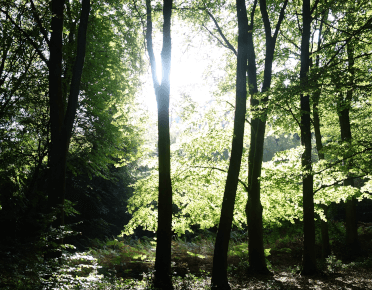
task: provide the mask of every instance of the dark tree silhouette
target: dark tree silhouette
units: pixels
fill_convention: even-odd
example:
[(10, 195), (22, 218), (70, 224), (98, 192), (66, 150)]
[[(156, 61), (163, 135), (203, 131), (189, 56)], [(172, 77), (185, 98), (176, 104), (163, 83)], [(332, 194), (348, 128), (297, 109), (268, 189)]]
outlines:
[[(304, 237), (304, 242), (302, 270), (302, 274), (309, 275), (316, 273), (315, 246), (315, 235), (314, 212), (313, 187), (312, 163), (311, 156), (311, 134), (310, 111), (310, 104), (309, 95), (301, 93), (300, 97), (301, 105), (301, 143), (306, 148), (302, 156), (302, 165), (305, 170), (303, 174), (303, 203)], [(308, 84), (308, 75), (310, 63), (309, 47), (310, 41), (310, 33), (311, 15), (310, 0), (303, 0), (302, 13), (303, 22), (301, 46), (301, 57), (300, 80), (302, 88), (305, 89)]]
[(51, 34), (50, 42), (48, 40), (50, 57), (47, 63), (49, 70), (49, 100), (50, 110), (51, 140), (48, 158), (49, 173), (48, 182), (48, 207), (57, 209), (57, 217), (52, 226), (57, 227), (64, 224), (64, 209), (65, 189), (66, 165), (68, 150), (78, 103), (79, 87), (85, 58), (86, 34), (90, 9), (90, 0), (83, 0), (77, 42), (77, 50), (76, 57), (73, 69), (67, 108), (65, 108), (65, 100), (63, 95), (62, 82), (62, 73), (63, 25), (65, 0), (52, 0), (51, 7), (52, 11)]
[(248, 25), (246, 9), (244, 0), (237, 0), (236, 4), (239, 30), (238, 41), (237, 72), (236, 77), (236, 99), (234, 125), (231, 155), (223, 199), (220, 220), (216, 240), (214, 252), (212, 276), (212, 289), (230, 289), (227, 277), (227, 255), (235, 201), (236, 192), (237, 188), (240, 169), (243, 146), (246, 106), (247, 91), (246, 86), (247, 48)]
[(159, 185), (158, 208), (158, 221), (155, 272), (154, 286), (163, 289), (173, 289), (171, 278), (171, 253), (172, 221), (172, 193), (171, 178), (170, 155), (169, 111), (170, 79), (171, 57), (171, 36), (170, 32), (171, 24), (172, 0), (164, 0), (163, 15), (164, 19), (163, 28), (163, 46), (161, 54), (162, 60), (162, 80), (160, 85), (157, 79), (156, 64), (153, 50), (152, 41), (151, 1), (146, 0), (147, 14), (147, 31), (146, 36), (148, 53), (150, 58), (151, 68), (154, 87), (158, 108), (158, 129)]
[[(269, 270), (267, 269), (264, 251), (263, 236), (262, 207), (260, 197), (260, 192), (261, 188), (260, 183), (266, 123), (266, 118), (267, 114), (266, 109), (260, 109), (260, 105), (264, 104), (268, 102), (268, 98), (266, 97), (260, 101), (255, 95), (258, 91), (256, 62), (253, 38), (254, 12), (255, 5), (251, 13), (251, 22), (249, 26), (248, 41), (248, 80), (251, 98), (251, 106), (252, 110), (260, 114), (253, 117), (251, 121), (251, 136), (248, 161), (248, 200), (246, 206), (246, 212), (248, 228), (248, 240), (249, 238), (248, 248), (250, 269), (261, 274), (270, 274)], [(272, 67), (276, 42), (281, 24), (284, 18), (284, 14), (288, 1), (284, 1), (273, 36), (269, 16), (267, 10), (267, 5), (266, 0), (260, 0), (260, 9), (265, 30), (266, 49), (265, 54), (264, 80), (262, 88), (263, 93), (270, 89), (272, 77)]]

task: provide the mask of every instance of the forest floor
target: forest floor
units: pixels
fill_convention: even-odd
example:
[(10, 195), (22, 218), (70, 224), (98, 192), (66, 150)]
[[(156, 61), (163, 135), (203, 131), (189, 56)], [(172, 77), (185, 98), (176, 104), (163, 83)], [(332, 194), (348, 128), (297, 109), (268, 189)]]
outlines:
[[(265, 247), (267, 265), (273, 276), (257, 276), (249, 273), (248, 256), (248, 246), (245, 235), (233, 232), (228, 255), (228, 267), (229, 281), (232, 289), (350, 289), (355, 290), (372, 289), (372, 227), (359, 229), (359, 240), (360, 244), (359, 257), (355, 258), (350, 255), (352, 251), (344, 246), (342, 237), (335, 235), (332, 241), (332, 255), (325, 259), (321, 260), (321, 247), (317, 246), (317, 260), (319, 273), (313, 276), (302, 276), (300, 270), (303, 241), (301, 235), (295, 233), (282, 233), (278, 238), (274, 237), (267, 241)], [(99, 272), (111, 270), (118, 279), (123, 282), (122, 286), (113, 289), (151, 289), (151, 281), (155, 248), (155, 240), (148, 239), (136, 240), (109, 241), (104, 247), (127, 253), (116, 257), (115, 251), (110, 251), (108, 255), (102, 255), (102, 250), (92, 251), (93, 256), (98, 257), (99, 263), (104, 266)], [(173, 278), (175, 289), (209, 289), (212, 267), (214, 238), (201, 235), (188, 242), (179, 238), (172, 242), (172, 264)], [(115, 259), (121, 263), (114, 263)]]
[[(359, 290), (372, 289), (372, 226), (359, 228), (359, 257), (351, 256), (352, 251), (344, 246), (343, 225), (339, 223), (337, 231), (330, 231), (332, 255), (325, 259), (321, 259), (321, 249), (319, 244), (316, 249), (317, 264), (319, 271), (317, 275), (311, 276), (302, 276), (300, 272), (303, 242), (301, 233), (301, 229), (282, 229), (276, 232), (270, 232), (266, 234), (265, 249), (266, 261), (272, 276), (264, 276), (254, 275), (249, 272), (248, 255), (248, 246), (246, 233), (237, 231), (232, 232), (228, 255), (228, 278), (232, 289), (344, 289)], [(0, 289), (100, 289), (104, 290), (135, 289), (152, 290), (156, 241), (152, 238), (135, 239), (131, 238), (122, 239), (118, 238), (103, 242), (97, 240), (93, 241), (89, 251), (65, 253), (58, 263), (48, 267), (42, 262), (38, 265), (31, 267), (18, 262), (12, 269), (9, 263), (0, 274)], [(215, 235), (199, 233), (188, 240), (176, 237), (172, 243), (172, 261), (173, 283), (175, 290), (210, 289), (214, 243)], [(42, 283), (38, 287), (34, 286), (38, 280)]]

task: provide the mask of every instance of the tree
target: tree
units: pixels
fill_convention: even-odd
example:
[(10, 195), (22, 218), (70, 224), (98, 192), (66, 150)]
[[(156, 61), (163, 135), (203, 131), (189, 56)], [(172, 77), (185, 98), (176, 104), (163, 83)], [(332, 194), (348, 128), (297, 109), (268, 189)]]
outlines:
[(90, 9), (90, 0), (83, 0), (81, 14), (77, 44), (77, 50), (70, 87), (67, 108), (65, 109), (62, 86), (62, 58), (63, 38), (64, 0), (52, 0), (51, 7), (52, 14), (51, 31), (52, 29), (50, 41), (48, 39), (50, 57), (47, 62), (49, 70), (49, 98), (51, 129), (50, 149), (48, 157), (49, 172), (48, 183), (48, 205), (50, 209), (54, 208), (58, 208), (58, 214), (54, 224), (55, 228), (64, 224), (64, 212), (63, 208), (65, 196), (65, 181), (67, 157), (70, 140), (78, 102), (79, 89), (85, 55), (86, 39), (86, 34)]
[[(336, 106), (337, 115), (334, 119), (338, 120), (341, 130), (341, 136), (333, 136), (333, 142), (338, 142), (340, 137), (342, 141), (341, 150), (335, 149), (340, 147), (339, 143), (333, 145), (328, 144), (327, 148), (318, 154), (319, 159), (325, 159), (325, 153), (334, 158), (336, 156), (342, 156), (345, 160), (343, 166), (335, 166), (335, 170), (344, 176), (338, 183), (343, 183), (346, 187), (341, 190), (349, 191), (348, 197), (345, 198), (346, 208), (346, 239), (351, 249), (357, 249), (358, 241), (356, 215), (355, 209), (356, 197), (361, 194), (358, 189), (353, 188), (354, 178), (356, 175), (362, 176), (366, 173), (354, 168), (354, 174), (350, 174), (352, 159), (350, 158), (351, 152), (355, 153), (356, 148), (354, 142), (351, 138), (350, 113), (352, 106), (353, 94), (360, 92), (354, 89), (359, 86), (356, 83), (364, 78), (362, 71), (364, 69), (356, 69), (355, 62), (364, 57), (362, 52), (358, 57), (355, 57), (355, 47), (360, 46), (360, 39), (363, 37), (366, 26), (370, 23), (371, 19), (367, 17), (357, 17), (356, 14), (361, 10), (368, 10), (368, 4), (362, 2), (358, 3), (358, 9), (354, 4), (348, 3), (338, 6), (332, 5), (323, 10), (324, 12), (321, 21), (321, 28), (324, 24), (329, 35), (328, 44), (321, 45), (326, 49), (320, 48), (320, 34), (318, 38), (318, 48), (316, 58), (316, 66), (319, 67), (319, 56), (323, 53), (325, 61), (325, 66), (329, 66), (328, 73), (323, 67), (323, 72), (315, 70), (323, 83), (328, 78), (330, 79), (331, 87), (328, 98), (328, 103), (331, 98)], [(323, 147), (320, 140), (321, 136), (319, 126), (318, 110), (320, 91), (313, 94), (314, 123), (314, 127), (318, 151)], [(338, 18), (332, 21), (338, 25), (334, 26), (330, 25), (327, 18), (330, 13)], [(327, 51), (327, 46), (330, 46), (331, 51)], [(360, 72), (356, 78), (356, 70)], [(325, 105), (330, 109), (334, 111), (329, 105)], [(323, 211), (327, 212), (325, 206)], [(339, 77), (341, 73), (344, 77)], [(347, 58), (343, 58), (346, 54)], [(337, 72), (338, 76), (334, 76)], [(321, 232), (325, 232), (324, 228)]]
[(247, 46), (248, 30), (248, 23), (245, 2), (241, 0), (237, 0), (236, 5), (239, 31), (238, 40), (237, 68), (236, 77), (236, 99), (235, 110), (234, 127), (232, 144), (230, 162), (227, 176), (218, 229), (214, 251), (212, 277), (212, 289), (231, 289), (228, 283), (227, 276), (227, 254), (234, 209), (235, 199), (238, 182), (243, 146), (247, 91), (246, 86)]
[[(35, 53), (47, 68), (48, 78), (48, 92), (50, 115), (50, 143), (48, 146), (48, 164), (49, 168), (48, 187), (48, 205), (50, 209), (57, 210), (57, 218), (54, 223), (55, 228), (63, 224), (63, 209), (65, 189), (65, 179), (66, 161), (71, 134), (76, 111), (81, 77), (85, 54), (86, 34), (90, 5), (89, 0), (84, 0), (82, 4), (78, 37), (77, 38), (77, 51), (70, 84), (67, 108), (65, 109), (66, 100), (63, 91), (63, 39), (64, 17), (64, 10), (65, 0), (51, 0), (51, 18), (50, 29), (44, 19), (40, 17), (40, 11), (37, 9), (45, 9), (36, 6), (34, 2), (30, 0), (30, 5), (20, 5), (18, 14), (14, 13), (18, 17), (22, 14), (21, 11), (26, 9), (25, 18), (25, 22), (33, 21), (36, 25), (36, 30), (31, 32), (16, 21), (10, 13), (11, 10), (2, 11), (17, 31), (34, 49)], [(35, 179), (43, 158), (39, 158), (38, 166), (36, 169)], [(44, 53), (46, 50), (49, 54), (49, 60)], [(33, 182), (31, 182), (30, 192), (33, 190)], [(50, 30), (50, 38), (49, 40), (47, 30)], [(43, 64), (39, 65), (43, 70)], [(47, 129), (47, 136), (49, 132)]]
[[(304, 225), (304, 243), (302, 269), (302, 275), (310, 275), (316, 273), (315, 248), (315, 235), (314, 212), (313, 189), (313, 181), (311, 149), (311, 134), (310, 111), (310, 100), (309, 95), (305, 93), (301, 93), (300, 97), (301, 101), (301, 142), (304, 147), (304, 152), (302, 155), (302, 164), (304, 171), (302, 180), (303, 184), (303, 203)], [(302, 9), (302, 19), (303, 21), (301, 47), (301, 68), (300, 75), (301, 87), (305, 90), (308, 85), (309, 79), (308, 75), (310, 63), (309, 47), (311, 23), (311, 13), (310, 0), (303, 0)]]
[(171, 178), (170, 155), (169, 111), (170, 78), (171, 58), (171, 35), (170, 31), (171, 27), (172, 0), (164, 0), (163, 13), (164, 20), (163, 27), (163, 47), (161, 55), (162, 57), (162, 80), (160, 85), (157, 79), (156, 63), (152, 43), (151, 0), (146, 0), (147, 16), (147, 29), (146, 33), (147, 47), (150, 60), (153, 82), (158, 108), (158, 143), (159, 177), (158, 216), (157, 241), (155, 267), (155, 275), (154, 286), (163, 289), (173, 289), (171, 278), (171, 249), (172, 227), (172, 189)]
[[(317, 87), (312, 95), (313, 106), (312, 108), (314, 133), (315, 137), (317, 151), (319, 160), (324, 160), (325, 156), (323, 151), (322, 136), (320, 126), (319, 102), (321, 94), (321, 83), (317, 82), (318, 89)], [(322, 219), (320, 220), (321, 225), (322, 247), (322, 256), (325, 260), (331, 253), (329, 237), (328, 222), (328, 206), (324, 204), (319, 205), (323, 210), (326, 221)], [(322, 44), (322, 39), (323, 25), (324, 21), (328, 18), (328, 9), (325, 9), (321, 19), (319, 29), (317, 43), (317, 50), (320, 51)], [(315, 57), (315, 68), (319, 70), (320, 62), (320, 56), (318, 53)], [(312, 69), (313, 58), (311, 58), (310, 62), (310, 66)], [(314, 37), (313, 40), (314, 43)]]
[[(353, 79), (355, 75), (354, 70), (354, 52), (353, 45), (350, 41), (347, 45), (348, 66), (348, 70), (350, 74), (350, 88), (346, 91), (346, 96), (341, 92), (339, 96), (338, 109), (341, 137), (342, 142), (350, 145), (352, 137), (350, 125), (350, 118), (349, 114), (350, 110), (350, 104), (353, 97), (353, 91), (352, 89), (354, 80)], [(358, 250), (358, 235), (357, 231), (356, 208), (356, 200), (353, 196), (352, 198), (346, 201), (346, 243), (351, 249)], [(351, 178), (349, 178), (344, 181), (344, 186), (354, 186), (354, 180)], [(345, 166), (347, 171), (349, 171), (351, 167), (351, 160), (345, 160)], [(348, 172), (348, 178), (350, 175)]]
[[(249, 242), (248, 247), (250, 268), (255, 271), (265, 274), (269, 273), (266, 265), (263, 242), (262, 207), (260, 193), (260, 181), (262, 165), (263, 151), (267, 113), (265, 108), (260, 109), (260, 106), (265, 106), (268, 101), (268, 97), (264, 96), (261, 100), (256, 97), (258, 90), (256, 73), (257, 75), (255, 48), (253, 41), (254, 21), (254, 15), (255, 5), (251, 13), (251, 22), (249, 26), (248, 41), (248, 82), (250, 90), (251, 100), (251, 108), (254, 114), (251, 121), (251, 136), (248, 163), (248, 200), (246, 206), (246, 212), (248, 228), (248, 234)], [(288, 1), (285, 1), (282, 6), (274, 34), (272, 35), (271, 25), (268, 13), (266, 0), (260, 0), (260, 9), (265, 30), (266, 49), (265, 54), (264, 78), (262, 86), (262, 94), (267, 93), (270, 89), (272, 77), (272, 68), (277, 37), (280, 29), (281, 24), (284, 18), (284, 14)]]

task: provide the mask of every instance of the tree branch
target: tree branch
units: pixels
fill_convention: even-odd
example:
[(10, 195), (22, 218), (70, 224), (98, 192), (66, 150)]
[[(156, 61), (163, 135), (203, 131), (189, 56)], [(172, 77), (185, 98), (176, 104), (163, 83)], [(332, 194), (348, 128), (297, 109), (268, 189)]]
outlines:
[(360, 32), (366, 28), (368, 28), (368, 25), (372, 23), (372, 17), (367, 20), (367, 21), (363, 26), (356, 30), (346, 39), (344, 44), (340, 46), (340, 47), (328, 62), (325, 66), (326, 68), (329, 65), (338, 54), (341, 50), (342, 49), (347, 45), (349, 41), (351, 41), (353, 37), (360, 33)]
[(146, 34), (147, 48), (150, 60), (150, 64), (152, 73), (153, 83), (155, 91), (157, 91), (159, 87), (159, 83), (157, 77), (156, 62), (153, 50), (152, 37), (152, 21), (151, 12), (152, 14), (151, 7), (151, 0), (146, 0), (147, 18), (147, 27)]
[[(287, 37), (282, 33), (281, 34), (282, 36), (297, 49), (300, 50), (300, 47), (292, 40)], [(300, 56), (300, 54), (293, 52), (291, 52), (297, 56)]]
[[(225, 101), (226, 103), (230, 105), (234, 110), (235, 108), (235, 106), (234, 105), (227, 101)], [(245, 121), (249, 124), (251, 125), (251, 122), (246, 118), (245, 117)]]
[(50, 43), (50, 42), (48, 38), (47, 33), (41, 22), (41, 21), (37, 13), (36, 7), (35, 6), (33, 0), (30, 0), (31, 5), (33, 12), (33, 13), (35, 20), (39, 27), (41, 32), (44, 37), (44, 39), (47, 43), (49, 47)]
[(317, 9), (317, 5), (318, 5), (320, 1), (318, 0), (316, 0), (313, 7), (311, 9), (310, 14), (311, 16), (316, 9)]
[(279, 32), (281, 24), (284, 19), (284, 14), (286, 7), (288, 3), (288, 0), (286, 0), (283, 5), (281, 9), (279, 17), (275, 30), (273, 38), (274, 42), (275, 42)]
[(294, 119), (296, 123), (297, 123), (300, 128), (301, 126), (300, 121), (297, 119), (293, 112), (287, 102), (288, 109), (284, 108), (284, 107), (277, 103), (276, 106), (280, 107), (283, 110), (290, 113)]
[(90, 0), (82, 0), (82, 7), (81, 11), (80, 22), (78, 31), (77, 46), (77, 51), (74, 65), (73, 69), (73, 73), (71, 81), (69, 98), (68, 99), (68, 103), (64, 123), (67, 129), (68, 134), (71, 136), (71, 134), (78, 104), (78, 95), (79, 97), (81, 79), (84, 63), (86, 51), (86, 41), (87, 29), (90, 11)]
[(367, 174), (365, 174), (363, 175), (351, 177), (347, 177), (349, 178), (339, 180), (334, 182), (335, 183), (325, 185), (321, 185), (318, 189), (314, 190), (313, 195), (314, 195), (319, 191), (325, 188), (331, 187), (347, 180), (350, 180), (363, 177), (367, 176)]
[(0, 8), (0, 11), (6, 15), (9, 19), (12, 24), (22, 33), (34, 48), (39, 56), (40, 56), (41, 60), (43, 60), (47, 66), (49, 66), (49, 62), (44, 55), (40, 50), (38, 44), (34, 42), (28, 34), (11, 18), (7, 11), (4, 11), (4, 10)]
[[(203, 24), (202, 23), (202, 27), (204, 27), (210, 34), (212, 36), (217, 39), (218, 42), (224, 47), (228, 49), (232, 49), (230, 47), (223, 43), (223, 41), (221, 40), (215, 35)], [(236, 54), (235, 51), (234, 53)]]
[(253, 30), (254, 20), (254, 16), (257, 4), (257, 0), (255, 0), (253, 6), (250, 16), (251, 20), (251, 24), (249, 25), (249, 29), (252, 30)]
[(211, 17), (217, 29), (217, 30), (222, 38), (226, 44), (227, 45), (223, 45), (233, 51), (236, 56), (237, 56), (237, 52), (233, 46), (231, 44), (226, 38), (223, 33), (218, 23), (212, 14), (206, 9), (207, 14)]
[(361, 154), (366, 153), (364, 152), (371, 151), (372, 149), (372, 148), (365, 148), (364, 150), (357, 152), (353, 154), (342, 159), (330, 164), (330, 165), (323, 169), (317, 172), (313, 173), (313, 175), (319, 174), (333, 167), (338, 164), (343, 162), (348, 159), (358, 155)]

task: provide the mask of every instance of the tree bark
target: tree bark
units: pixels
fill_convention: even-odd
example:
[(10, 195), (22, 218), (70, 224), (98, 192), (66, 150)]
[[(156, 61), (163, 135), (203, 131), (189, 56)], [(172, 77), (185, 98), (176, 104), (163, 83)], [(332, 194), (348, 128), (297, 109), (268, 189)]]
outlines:
[(212, 277), (212, 289), (231, 289), (228, 282), (227, 275), (227, 255), (233, 216), (236, 193), (240, 169), (243, 146), (245, 120), (247, 92), (246, 85), (247, 53), (248, 24), (246, 9), (244, 0), (237, 0), (236, 4), (239, 30), (238, 41), (237, 72), (236, 81), (236, 100), (234, 126), (231, 155), (223, 199), (220, 219), (214, 251)]
[[(320, 118), (318, 110), (319, 101), (321, 93), (321, 89), (319, 88), (313, 95), (313, 123), (316, 142), (316, 146), (319, 160), (324, 160), (324, 154), (322, 151), (323, 147), (321, 139), (320, 122)], [(322, 249), (322, 258), (324, 259), (328, 257), (331, 253), (329, 237), (328, 218), (328, 206), (323, 204), (324, 205), (320, 205), (324, 212), (325, 217), (327, 221), (322, 220), (320, 221), (321, 225)], [(318, 51), (321, 47), (322, 26), (323, 27), (324, 18), (327, 18), (328, 14), (328, 10), (326, 10), (324, 14), (319, 28), (318, 41)], [(320, 62), (319, 53), (316, 57), (316, 68), (319, 68)]]
[[(264, 251), (263, 238), (262, 206), (260, 200), (260, 181), (262, 165), (266, 120), (267, 114), (266, 109), (258, 109), (260, 102), (255, 96), (257, 92), (256, 64), (253, 39), (253, 15), (254, 11), (252, 11), (251, 20), (248, 30), (250, 31), (248, 35), (248, 80), (251, 98), (251, 106), (253, 111), (261, 114), (258, 116), (254, 116), (251, 121), (251, 135), (248, 164), (248, 200), (246, 206), (246, 212), (248, 228), (248, 237), (249, 241), (248, 246), (249, 260), (250, 270), (264, 274), (271, 274), (267, 268)], [(272, 72), (272, 66), (274, 55), (276, 40), (288, 1), (284, 2), (275, 31), (274, 36), (271, 35), (271, 27), (267, 9), (266, 0), (260, 0), (260, 9), (265, 28), (266, 48), (266, 53), (264, 75), (264, 80), (262, 90), (263, 94), (271, 87)], [(268, 99), (266, 96), (261, 102), (263, 104), (267, 103)]]
[(147, 14), (147, 31), (146, 35), (148, 52), (150, 59), (154, 88), (157, 100), (158, 110), (158, 139), (159, 161), (159, 184), (158, 207), (158, 222), (154, 286), (161, 289), (173, 289), (171, 277), (171, 249), (172, 227), (172, 197), (171, 174), (170, 151), (169, 113), (170, 79), (171, 57), (171, 36), (170, 32), (171, 24), (172, 0), (164, 0), (163, 14), (164, 18), (163, 29), (163, 48), (161, 53), (162, 61), (162, 82), (159, 86), (156, 73), (156, 63), (153, 51), (152, 40), (151, 0), (146, 0)]
[[(357, 228), (356, 209), (356, 200), (353, 196), (353, 198), (347, 200), (345, 205), (346, 209), (346, 243), (348, 248), (352, 249), (356, 251), (359, 247)], [(344, 99), (342, 94), (340, 95), (339, 112), (339, 119), (341, 134), (341, 138), (342, 142), (350, 143), (352, 139), (350, 124), (350, 118), (349, 114), (350, 110), (350, 104), (352, 100), (353, 94), (352, 88), (349, 87), (346, 94), (346, 98)], [(351, 42), (347, 43), (348, 66), (348, 70), (350, 74), (350, 78), (349, 85), (352, 87), (354, 82), (354, 50)], [(354, 186), (354, 179), (348, 179), (344, 181), (344, 186)], [(349, 168), (351, 160), (348, 160), (343, 163)]]
[[(351, 248), (356, 249), (358, 246), (357, 222), (356, 217), (356, 212), (355, 205), (356, 199), (353, 197), (352, 199), (348, 199), (345, 204), (346, 214), (346, 244)], [(341, 138), (343, 142), (350, 142), (351, 140), (350, 120), (349, 113), (349, 107), (346, 105), (339, 113), (339, 118), (341, 133)], [(345, 186), (354, 186), (354, 179), (346, 179), (343, 184)], [(348, 160), (344, 163), (349, 163), (350, 161)]]
[[(313, 189), (312, 161), (311, 158), (311, 135), (310, 108), (309, 95), (305, 95), (302, 93), (300, 97), (301, 105), (301, 143), (305, 148), (302, 157), (302, 165), (305, 171), (303, 174), (303, 198), (304, 242), (302, 269), (302, 275), (313, 275), (317, 270), (315, 256), (315, 235), (314, 212)], [(301, 62), (300, 77), (301, 87), (305, 90), (308, 84), (308, 75), (310, 62), (309, 53), (310, 29), (311, 19), (310, 0), (303, 0), (303, 26), (301, 46)]]
[[(313, 99), (313, 119), (314, 129), (316, 141), (316, 146), (319, 160), (324, 160), (324, 155), (322, 152), (323, 145), (322, 147), (320, 124), (320, 120), (318, 110), (319, 99), (320, 95), (320, 91), (314, 94)], [(324, 259), (328, 257), (331, 253), (329, 237), (328, 220), (328, 206), (324, 204), (320, 205), (324, 212), (325, 218), (326, 216), (327, 221), (320, 220), (321, 225), (322, 247), (322, 258)]]
[(64, 224), (64, 217), (63, 210), (65, 191), (65, 177), (66, 155), (67, 147), (65, 142), (66, 134), (63, 129), (63, 122), (65, 109), (64, 105), (62, 87), (62, 52), (63, 46), (62, 42), (63, 34), (64, 8), (65, 0), (52, 0), (51, 7), (53, 17), (51, 23), (51, 30), (49, 66), (49, 97), (51, 129), (51, 138), (50, 149), (48, 159), (49, 168), (48, 189), (48, 208), (58, 208), (57, 216), (53, 224), (56, 228)]
[(52, 0), (52, 10), (53, 16), (51, 26), (52, 30), (49, 49), (50, 51), (50, 58), (48, 63), (49, 71), (49, 100), (50, 108), (51, 140), (50, 149), (48, 157), (49, 170), (48, 187), (48, 208), (57, 210), (57, 217), (53, 223), (53, 227), (57, 228), (64, 225), (64, 216), (65, 182), (67, 154), (77, 107), (80, 81), (85, 57), (86, 35), (88, 20), (90, 9), (90, 0), (82, 0), (82, 7), (78, 38), (77, 55), (74, 66), (67, 108), (65, 111), (62, 87), (62, 36), (63, 26), (64, 0)]

